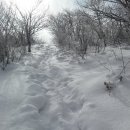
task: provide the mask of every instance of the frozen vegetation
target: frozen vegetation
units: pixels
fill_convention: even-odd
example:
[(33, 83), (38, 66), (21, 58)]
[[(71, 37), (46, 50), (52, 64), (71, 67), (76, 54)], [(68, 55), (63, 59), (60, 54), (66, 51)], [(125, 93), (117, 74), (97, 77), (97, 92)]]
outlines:
[[(130, 4), (129, 0), (91, 0), (77, 1), (78, 8), (74, 10), (63, 10), (55, 15), (48, 13), (42, 1), (43, 0), (38, 0), (32, 9), (23, 11), (18, 8), (18, 6), (11, 4), (9, 5), (2, 1), (0, 1), (0, 130), (130, 130)], [(50, 38), (45, 42), (41, 41), (38, 36), (45, 27), (50, 34)], [(46, 34), (41, 37), (47, 39)]]

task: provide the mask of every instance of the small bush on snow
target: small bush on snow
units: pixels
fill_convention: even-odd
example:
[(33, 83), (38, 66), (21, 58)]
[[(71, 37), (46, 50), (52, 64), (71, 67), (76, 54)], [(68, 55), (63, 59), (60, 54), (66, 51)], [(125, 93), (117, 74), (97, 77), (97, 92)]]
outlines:
[(110, 82), (104, 82), (104, 84), (106, 88), (109, 93), (109, 96), (111, 92), (116, 86), (114, 83)]

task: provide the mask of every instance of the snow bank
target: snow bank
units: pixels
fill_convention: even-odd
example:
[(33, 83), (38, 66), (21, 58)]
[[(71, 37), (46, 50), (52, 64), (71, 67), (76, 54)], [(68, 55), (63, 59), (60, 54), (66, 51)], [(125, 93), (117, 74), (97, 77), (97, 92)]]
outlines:
[[(130, 128), (130, 71), (130, 66), (128, 65), (126, 69), (126, 73), (122, 75), (124, 80), (120, 81), (118, 77), (122, 67), (122, 64), (120, 52), (117, 48), (106, 48), (106, 52), (97, 54), (91, 54), (86, 57), (86, 61), (78, 63), (74, 61), (70, 55), (69, 59), (67, 55), (65, 58), (63, 54), (57, 54), (55, 47), (36, 45), (32, 48), (32, 53), (25, 57), (20, 64), (20, 69), (14, 69), (15, 73), (10, 77), (2, 73), (4, 78), (0, 75), (0, 79), (2, 86), (0, 89), (0, 121), (1, 129), (4, 130), (129, 130)], [(114, 88), (109, 94), (103, 82), (109, 82), (116, 86)], [(130, 54), (129, 50), (123, 50), (125, 64), (129, 60)], [(117, 56), (116, 58), (113, 54), (113, 49)], [(9, 80), (2, 80), (5, 78)], [(5, 117), (3, 122), (2, 118)], [(10, 75), (13, 72), (9, 72)]]

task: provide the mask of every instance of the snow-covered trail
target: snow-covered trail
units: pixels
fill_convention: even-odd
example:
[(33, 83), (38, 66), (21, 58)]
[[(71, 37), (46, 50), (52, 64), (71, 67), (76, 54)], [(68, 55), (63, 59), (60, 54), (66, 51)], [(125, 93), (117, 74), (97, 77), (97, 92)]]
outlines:
[[(22, 73), (19, 66), (19, 69), (16, 69), (17, 65), (11, 65), (6, 72), (2, 72), (1, 70), (0, 74), (1, 72), (0, 79), (0, 129), (3, 130), (3, 127), (7, 125), (8, 120), (13, 112), (15, 111), (23, 99), (24, 95), (25, 87), (27, 86), (26, 82), (22, 82), (27, 80), (27, 76)], [(13, 70), (10, 70), (11, 69)]]
[[(0, 92), (0, 129), (3, 130), (25, 130), (32, 129), (30, 130), (57, 129), (62, 129), (62, 121), (67, 112), (66, 110), (68, 109), (63, 100), (62, 94), (66, 96), (71, 96), (67, 94), (71, 89), (68, 87), (67, 89), (67, 83), (71, 81), (71, 78), (64, 68), (68, 63), (64, 64), (57, 61), (56, 56), (56, 48), (45, 47), (42, 45), (36, 45), (33, 49), (32, 54), (28, 54), (20, 63), (16, 65), (14, 64), (8, 67), (7, 72), (2, 72), (0, 80), (1, 85)], [(68, 92), (65, 95), (64, 92)]]
[[(99, 64), (94, 58), (99, 58), (95, 56), (88, 58), (86, 63), (80, 64), (75, 63), (75, 60), (68, 57), (66, 58), (59, 53), (57, 53), (57, 49), (55, 46), (47, 45), (34, 45), (33, 48), (32, 53), (24, 57), (22, 61), (18, 64), (14, 64), (8, 67), (7, 72), (2, 72), (1, 70), (0, 85), (0, 130), (126, 130), (130, 129), (130, 112), (129, 108), (130, 104), (128, 96), (129, 92), (129, 82), (128, 80), (125, 89), (120, 86), (109, 95), (105, 89), (103, 84), (107, 79), (108, 72), (101, 66)], [(105, 57), (102, 56), (98, 59), (105, 58)]]

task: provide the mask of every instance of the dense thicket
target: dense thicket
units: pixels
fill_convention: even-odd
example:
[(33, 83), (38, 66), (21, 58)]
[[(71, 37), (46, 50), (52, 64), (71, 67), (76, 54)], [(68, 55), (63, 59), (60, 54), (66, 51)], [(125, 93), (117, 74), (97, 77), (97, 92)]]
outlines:
[[(74, 52), (83, 58), (89, 52), (96, 52), (104, 51), (106, 46), (111, 45), (119, 45), (126, 44), (130, 45), (130, 4), (129, 0), (86, 0), (82, 2), (77, 2), (80, 8), (72, 11), (65, 10), (57, 15), (51, 15), (49, 19), (49, 27), (54, 35), (55, 41), (58, 47), (66, 50), (70, 50)], [(38, 9), (41, 3), (40, 0), (33, 9), (25, 13), (24, 13), (16, 7), (8, 6), (4, 3), (0, 2), (0, 65), (3, 70), (10, 62), (20, 58), (26, 51), (26, 46), (28, 52), (31, 52), (31, 46), (35, 39), (36, 33), (41, 30), (48, 25), (46, 25), (46, 10), (39, 12), (38, 13)]]
[(45, 16), (46, 12), (44, 10), (42, 13), (38, 13), (37, 9), (41, 3), (42, 2), (37, 3), (35, 7), (31, 10), (25, 13), (24, 13), (18, 9), (18, 8), (11, 5), (9, 6), (5, 4), (7, 3), (1, 2), (0, 5), (0, 67), (4, 70), (7, 65), (8, 64), (13, 61), (15, 60), (19, 60), (20, 59), (22, 55), (26, 53), (26, 47), (28, 47), (27, 51), (30, 52), (31, 52), (31, 46), (32, 44), (35, 40), (36, 33), (41, 30), (45, 27)]
[(1, 3), (0, 4), (0, 61), (2, 69), (5, 69), (6, 65), (9, 64), (10, 60), (12, 61), (14, 60), (15, 46), (19, 46), (19, 42), (18, 38), (20, 34), (21, 33), (17, 31), (17, 29), (16, 24), (17, 26), (16, 18), (16, 14), (12, 9), (11, 7), (7, 7), (5, 4)]
[(97, 52), (104, 51), (106, 46), (111, 45), (117, 45), (127, 43), (125, 44), (130, 44), (130, 2), (127, 0), (86, 0), (86, 1), (78, 3), (80, 8), (74, 11), (69, 11), (65, 10), (64, 12), (54, 16), (54, 15), (50, 16), (50, 28), (55, 36), (55, 40), (59, 47), (64, 49), (71, 50), (78, 54), (83, 58), (89, 51)]

